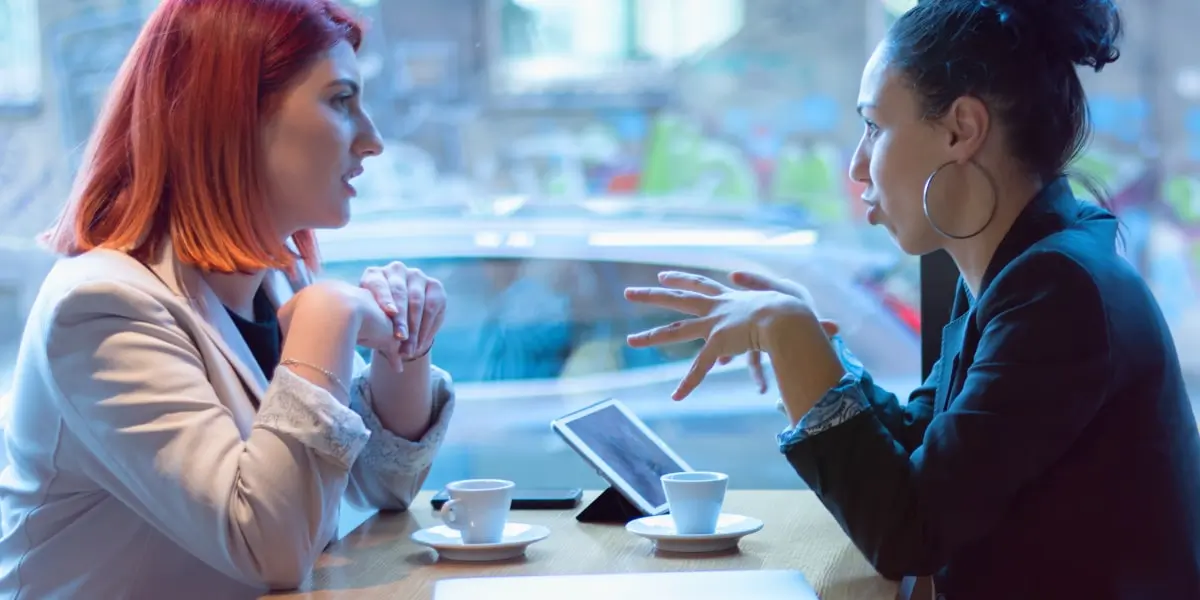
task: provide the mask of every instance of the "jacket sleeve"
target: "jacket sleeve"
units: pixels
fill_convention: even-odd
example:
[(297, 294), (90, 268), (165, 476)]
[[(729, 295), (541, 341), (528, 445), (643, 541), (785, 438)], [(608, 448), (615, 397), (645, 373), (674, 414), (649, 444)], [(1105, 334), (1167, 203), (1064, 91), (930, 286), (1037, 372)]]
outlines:
[(907, 453), (912, 454), (920, 445), (933, 416), (934, 397), (941, 367), (940, 359), (932, 368), (930, 374), (922, 384), (911, 392), (907, 404), (901, 405), (895, 394), (880, 387), (866, 374), (861, 384), (875, 416)]
[(433, 388), (433, 410), (431, 426), (420, 440), (413, 441), (397, 436), (383, 426), (373, 409), (373, 398), (368, 379), (369, 370), (363, 362), (353, 385), (351, 406), (361, 417), (372, 435), (353, 466), (346, 499), (360, 508), (375, 508), (389, 510), (403, 510), (408, 508), (427, 477), (434, 459), (444, 440), (454, 409), (454, 397), (453, 382), (447, 372), (435, 366), (431, 370), (431, 384)]
[[(431, 384), (433, 388), (433, 413), (431, 426), (420, 440), (412, 441), (397, 436), (383, 426), (374, 410), (374, 398), (369, 383), (369, 363), (356, 353), (354, 371), (356, 375), (351, 384), (351, 409), (358, 414), (371, 434), (362, 452), (354, 462), (345, 496), (346, 500), (356, 507), (362, 509), (406, 510), (425, 481), (433, 461), (445, 438), (455, 408), (455, 397), (452, 377), (445, 371), (435, 366), (431, 370)], [(300, 262), (296, 271), (287, 281), (294, 294), (314, 281), (312, 273)]]
[[(829, 391), (795, 426), (784, 431), (779, 437), (780, 444), (789, 446), (849, 420), (863, 411), (872, 410), (880, 421), (909, 454), (919, 446), (933, 413), (933, 401), (941, 362), (936, 363), (926, 381), (912, 392), (907, 403), (902, 406), (894, 394), (878, 386), (862, 364), (839, 336), (834, 336), (833, 341), (847, 373), (839, 384)], [(787, 413), (780, 401), (780, 411)]]
[(1096, 285), (1087, 272), (1069, 257), (1044, 252), (1011, 264), (979, 301), (976, 318), (981, 330), (980, 342), (962, 387), (948, 410), (931, 419), (920, 446), (909, 454), (894, 428), (904, 420), (893, 409), (864, 411), (846, 423), (781, 448), (788, 460), (826, 505), (848, 535), (882, 575), (896, 580), (906, 575), (928, 575), (942, 567), (957, 550), (989, 534), (1025, 485), (1051, 468), (1070, 447), (1105, 401), (1110, 358), (1107, 318)]
[(90, 283), (76, 288), (60, 300), (47, 326), (46, 347), (48, 367), (64, 424), (90, 454), (91, 478), (179, 546), (230, 577), (259, 587), (294, 588), (305, 578), (336, 529), (339, 503), (347, 484), (350, 468), (370, 436), (360, 417), (322, 389), (281, 367), (267, 389), (251, 432), (245, 439), (207, 378), (204, 363), (195, 345), (163, 304), (135, 288), (112, 283)]

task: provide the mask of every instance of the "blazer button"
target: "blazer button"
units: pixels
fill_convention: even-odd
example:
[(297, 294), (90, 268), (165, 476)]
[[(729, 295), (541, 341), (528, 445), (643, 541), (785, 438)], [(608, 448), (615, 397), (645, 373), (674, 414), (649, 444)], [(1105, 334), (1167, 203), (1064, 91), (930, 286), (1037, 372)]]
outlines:
[(946, 594), (942, 593), (938, 593), (936, 597), (936, 600), (947, 600)]

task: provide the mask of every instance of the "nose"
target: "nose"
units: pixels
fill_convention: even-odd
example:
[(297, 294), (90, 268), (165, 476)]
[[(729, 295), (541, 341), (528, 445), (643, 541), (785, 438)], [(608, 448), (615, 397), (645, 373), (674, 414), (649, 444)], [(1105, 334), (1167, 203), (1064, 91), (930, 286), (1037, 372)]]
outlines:
[(863, 140), (860, 141), (852, 157), (849, 167), (849, 176), (851, 180), (860, 183), (866, 184), (870, 182), (869, 168), (870, 166), (869, 157), (864, 146)]
[(361, 158), (377, 156), (383, 152), (384, 145), (380, 134), (372, 119), (364, 113), (361, 127), (359, 133), (356, 137), (353, 148), (355, 155)]

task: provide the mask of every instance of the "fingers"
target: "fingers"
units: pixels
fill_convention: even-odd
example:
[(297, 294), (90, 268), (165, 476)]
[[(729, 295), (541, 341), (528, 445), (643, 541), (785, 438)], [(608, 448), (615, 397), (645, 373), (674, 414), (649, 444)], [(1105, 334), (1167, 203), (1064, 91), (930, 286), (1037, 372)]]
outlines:
[(700, 319), (688, 319), (690, 320), (679, 321), (627, 336), (627, 344), (635, 349), (706, 338), (708, 331), (707, 323)]
[(427, 279), (425, 290), (425, 313), (418, 331), (414, 337), (414, 343), (411, 356), (417, 356), (423, 354), (432, 345), (437, 333), (442, 325), (445, 317), (446, 297), (444, 287), (437, 279)]
[(408, 338), (409, 301), (408, 303), (409, 292), (407, 280), (403, 263), (393, 262), (381, 270), (387, 282), (390, 296), (386, 304), (381, 304), (387, 314), (393, 319), (397, 339), (403, 340)]
[(401, 357), (410, 357), (414, 355), (418, 335), (425, 317), (426, 297), (426, 291), (427, 281), (423, 273), (416, 269), (406, 271), (407, 299), (407, 334), (404, 342), (400, 348)]
[(625, 289), (625, 298), (633, 302), (655, 305), (695, 316), (707, 314), (712, 307), (713, 299), (706, 295), (691, 291), (678, 289), (660, 288), (632, 287)]
[(359, 286), (369, 292), (384, 312), (390, 316), (395, 316), (397, 308), (394, 299), (394, 294), (386, 274), (382, 268), (376, 267), (369, 267), (364, 272), (360, 280)]
[(757, 387), (761, 395), (767, 391), (768, 385), (764, 374), (762, 362), (762, 353), (759, 351), (750, 351), (748, 357), (748, 365), (752, 379)]
[(672, 399), (678, 401), (687, 397), (703, 380), (716, 363), (720, 356), (714, 345), (710, 343), (704, 346), (692, 364), (691, 368), (672, 395)]
[(446, 294), (441, 282), (428, 276), (419, 269), (409, 268), (398, 260), (384, 267), (370, 267), (365, 271), (360, 284), (371, 296), (392, 323), (396, 342), (394, 349), (390, 343), (384, 348), (376, 348), (401, 370), (402, 360), (423, 354), (431, 345), (445, 318)]
[(395, 372), (403, 372), (404, 368), (402, 359), (401, 348), (406, 341), (395, 340), (383, 348), (375, 348), (376, 352), (384, 357)]
[(730, 274), (730, 279), (734, 284), (749, 290), (766, 291), (775, 291), (787, 294), (800, 299), (809, 305), (813, 305), (813, 299), (807, 288), (793, 281), (745, 271), (736, 271)]
[(743, 271), (736, 271), (730, 274), (730, 281), (741, 287), (752, 290), (773, 290), (780, 291), (780, 282), (773, 278), (765, 275)]
[(726, 286), (702, 275), (675, 271), (666, 271), (659, 274), (659, 280), (662, 285), (672, 288), (690, 291), (708, 295), (717, 295), (731, 290)]
[(423, 320), (421, 332), (417, 339), (419, 340), (414, 347), (411, 357), (420, 356), (426, 353), (433, 344), (436, 338), (436, 334), (444, 322), (445, 314), (444, 308), (437, 308), (436, 312), (427, 314)]

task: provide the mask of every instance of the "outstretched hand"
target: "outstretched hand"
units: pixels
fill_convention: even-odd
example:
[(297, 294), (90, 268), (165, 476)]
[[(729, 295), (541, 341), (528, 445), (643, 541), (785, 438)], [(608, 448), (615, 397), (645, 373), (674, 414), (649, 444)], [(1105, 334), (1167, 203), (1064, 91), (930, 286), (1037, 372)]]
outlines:
[[(691, 393), (718, 362), (748, 352), (753, 352), (751, 372), (762, 392), (767, 389), (761, 366), (762, 332), (770, 328), (780, 317), (813, 314), (807, 291), (797, 284), (769, 279), (763, 276), (744, 274), (740, 281), (736, 273), (733, 282), (747, 289), (735, 289), (700, 275), (677, 272), (660, 273), (659, 280), (664, 287), (626, 288), (625, 297), (630, 301), (654, 305), (684, 313), (693, 317), (627, 336), (631, 347), (649, 347), (700, 339), (706, 340), (690, 370), (671, 397), (679, 401)], [(836, 325), (830, 323), (824, 326), (827, 336), (836, 331)]]
[[(768, 276), (738, 271), (730, 275), (731, 282), (740, 287), (751, 290), (766, 291), (770, 290), (787, 294), (800, 299), (810, 306), (813, 305), (811, 295), (806, 288), (790, 280), (773, 278)], [(746, 357), (751, 376), (760, 394), (766, 393), (769, 387), (764, 372), (762, 362), (762, 352), (758, 350), (751, 350)], [(829, 320), (821, 319), (820, 324), (826, 335), (831, 338), (839, 333), (840, 329), (836, 322)], [(730, 356), (722, 356), (717, 363), (724, 365), (730, 363), (734, 357)]]

